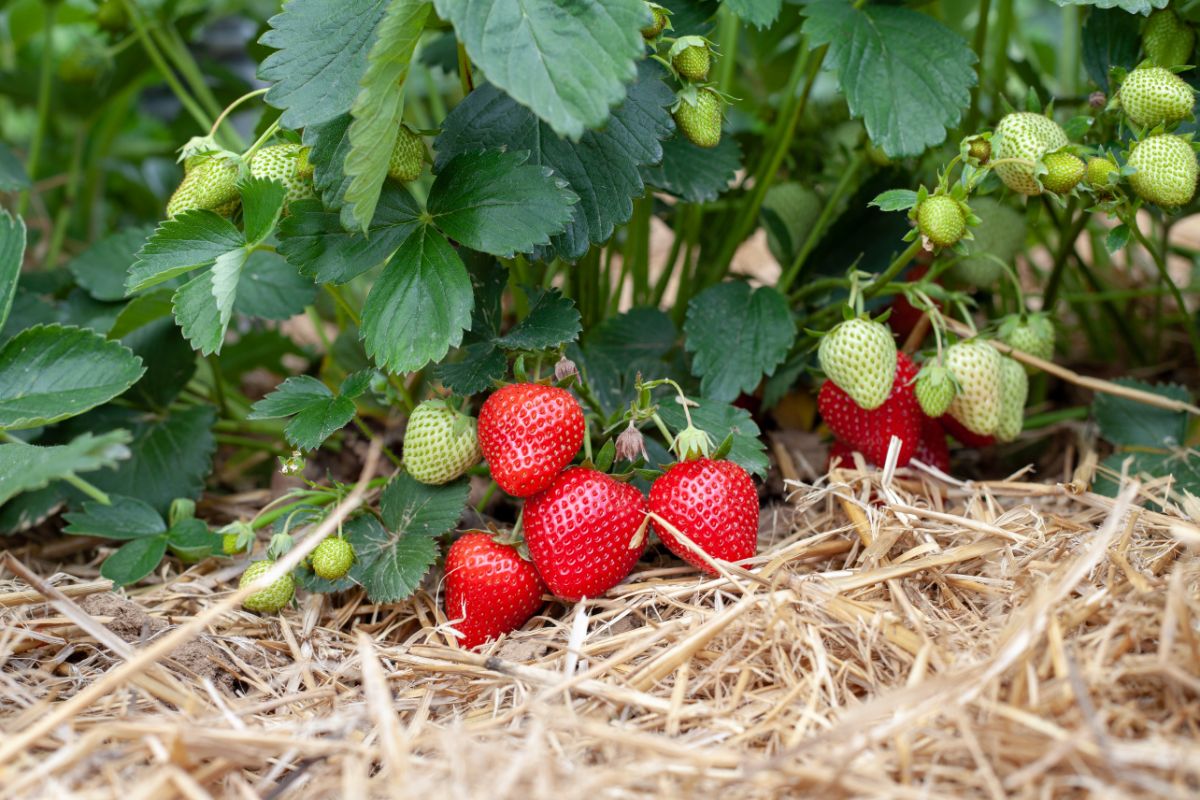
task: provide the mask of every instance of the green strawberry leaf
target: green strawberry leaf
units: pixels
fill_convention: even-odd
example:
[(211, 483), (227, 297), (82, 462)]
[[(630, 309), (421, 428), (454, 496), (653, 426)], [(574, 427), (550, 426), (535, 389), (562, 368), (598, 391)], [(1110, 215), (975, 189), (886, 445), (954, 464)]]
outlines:
[(138, 253), (126, 281), (126, 293), (130, 294), (154, 286), (198, 268), (212, 265), (220, 256), (245, 245), (245, 238), (232, 223), (210, 211), (194, 210), (162, 222)]
[(435, 225), (450, 238), (472, 249), (503, 257), (511, 257), (518, 252), (529, 252), (534, 246), (550, 244), (550, 236), (561, 232), (572, 217), (572, 207), (579, 199), (549, 167), (527, 163), (530, 153), (491, 151), (459, 154), (444, 165), (430, 190), (428, 208)]
[(211, 294), (215, 304), (220, 329), (214, 350), (219, 351), (220, 345), (232, 316), (242, 270), (251, 252), (244, 247), (227, 252), (216, 259), (212, 269), (208, 274), (211, 284)]
[(406, 473), (399, 473), (385, 488), (380, 499), (380, 511), (384, 524), (397, 535), (436, 537), (454, 527), (462, 514), (469, 490), (469, 483), (466, 479), (439, 486), (432, 486), (420, 483)]
[(125, 283), (130, 267), (135, 261), (136, 255), (145, 242), (155, 231), (150, 225), (129, 228), (101, 239), (65, 265), (75, 277), (76, 282), (98, 301), (112, 302), (124, 300), (126, 296)]
[(280, 224), (279, 251), (301, 274), (315, 278), (318, 282), (341, 284), (384, 262), (420, 223), (421, 209), (407, 190), (389, 182), (384, 187), (375, 210), (375, 215), (365, 235), (358, 232), (348, 232), (342, 227), (338, 213), (324, 210), (320, 201), (310, 200), (292, 203), (289, 214)]
[(405, 85), (411, 60), (431, 7), (427, 0), (393, 0), (388, 4), (367, 58), (367, 66), (360, 82), (360, 89), (350, 110), (353, 120), (349, 128), (350, 148), (344, 163), (345, 174), (349, 181), (344, 197), (348, 208), (343, 209), (343, 223), (366, 232), (375, 215), (375, 209), (387, 172), (391, 154), (403, 116)]
[(171, 318), (165, 317), (156, 320), (124, 336), (120, 341), (146, 364), (146, 373), (122, 397), (127, 400), (155, 410), (165, 410), (176, 398), (196, 372), (196, 357), (191, 347)]
[(110, 495), (111, 505), (105, 505), (95, 501), (89, 501), (82, 504), (82, 510), (64, 515), (67, 525), (63, 528), (64, 533), (80, 535), (96, 536), (119, 540), (128, 540), (165, 533), (168, 527), (159, 512), (147, 504), (135, 498)]
[(247, 419), (265, 419), (293, 417), (285, 429), (285, 437), (292, 446), (302, 450), (312, 450), (318, 447), (335, 432), (349, 423), (356, 413), (356, 408), (352, 399), (344, 394), (335, 395), (324, 383), (310, 376), (289, 377), (271, 393), (253, 405)]
[(360, 82), (368, 67), (368, 52), (375, 38), (376, 30), (389, 4), (388, 0), (293, 0), (267, 22), (271, 27), (260, 39), (260, 43), (275, 49), (260, 65), (258, 77), (273, 84), (265, 97), (267, 103), (284, 111), (280, 121), (283, 127), (296, 130), (327, 121), (350, 110), (360, 88)]
[(131, 333), (162, 318), (172, 316), (172, 291), (165, 287), (133, 297), (119, 312), (107, 334), (109, 339), (122, 339)]
[(1153, 10), (1164, 8), (1168, 5), (1169, 0), (1054, 0), (1060, 6), (1074, 5), (1081, 6), (1093, 6), (1100, 9), (1118, 8), (1130, 14), (1147, 15)]
[(674, 101), (674, 93), (662, 82), (663, 69), (655, 62), (646, 60), (639, 71), (639, 79), (629, 87), (628, 96), (603, 129), (585, 132), (577, 142), (556, 136), (551, 127), (492, 84), (485, 85), (468, 95), (447, 117), (435, 146), (437, 157), (434, 168), (441, 170), (454, 156), (500, 147), (510, 151), (530, 151), (530, 163), (550, 167), (580, 199), (565, 230), (552, 238), (550, 248), (561, 258), (572, 260), (584, 255), (590, 244), (600, 244), (611, 238), (615, 225), (627, 222), (633, 212), (632, 200), (646, 193), (641, 168), (661, 161), (663, 154), (659, 140), (671, 135), (673, 128), (667, 109)]
[(772, 24), (778, 16), (782, 5), (782, 0), (723, 0), (724, 5), (740, 17), (758, 28), (763, 28)]
[(26, 241), (26, 230), (22, 219), (11, 217), (7, 212), (0, 210), (0, 331), (4, 328), (14, 300), (20, 276)]
[(648, 8), (642, 0), (611, 0), (583, 3), (572, 0), (511, 0), (499, 4), (489, 0), (435, 0), (438, 16), (451, 22), (472, 61), (480, 66), (491, 82), (546, 121), (557, 134), (578, 140), (586, 128), (599, 128), (608, 119), (609, 109), (625, 99), (625, 86), (636, 77), (636, 61), (642, 58), (646, 49), (639, 30), (651, 20)]
[(9, 192), (20, 190), (29, 187), (31, 183), (23, 165), (7, 145), (0, 143), (0, 191)]
[(101, 577), (109, 579), (118, 587), (133, 584), (150, 574), (158, 565), (166, 554), (167, 540), (166, 533), (155, 536), (139, 538), (128, 542), (107, 558), (102, 564), (100, 570)]
[(884, 192), (875, 197), (868, 205), (877, 207), (884, 212), (905, 211), (917, 205), (918, 199), (917, 192), (911, 190), (893, 189)]
[(1105, 237), (1105, 248), (1109, 255), (1114, 255), (1125, 247), (1129, 242), (1131, 235), (1131, 230), (1126, 224), (1121, 224), (1112, 228)]
[(1112, 471), (1114, 476), (1107, 475), (1103, 470), (1098, 472), (1093, 484), (1093, 491), (1114, 498), (1119, 492), (1121, 485), (1118, 475), (1126, 474), (1131, 478), (1144, 479), (1159, 479), (1169, 475), (1173, 478), (1171, 486), (1172, 494), (1175, 498), (1182, 497), (1185, 491), (1193, 495), (1200, 496), (1200, 457), (1193, 451), (1180, 451), (1175, 453), (1115, 452), (1101, 462), (1101, 467)]
[(464, 330), (470, 326), (473, 300), (471, 281), (461, 260), (444, 237), (431, 227), (423, 226), (414, 231), (400, 247), (371, 289), (363, 309), (361, 333), (369, 356), (383, 369), (396, 373), (415, 371), (429, 363), (441, 360), (451, 348), (461, 343)]
[(87, 330), (50, 325), (29, 328), (10, 339), (0, 350), (0, 429), (25, 429), (49, 424), (80, 414), (117, 396), (134, 384), (146, 372), (142, 362), (126, 347)]
[(707, 397), (727, 401), (735, 399), (739, 394), (753, 392), (764, 376), (770, 376), (785, 359), (795, 339), (795, 324), (785, 298), (773, 288), (763, 287), (754, 290), (745, 282), (728, 282), (710, 287), (689, 301), (685, 326), (686, 348), (693, 353), (692, 373), (701, 378), (701, 391)]
[[(727, 458), (760, 478), (765, 478), (769, 467), (769, 461), (765, 452), (766, 446), (762, 439), (760, 430), (748, 411), (719, 401), (704, 399), (698, 399), (699, 406), (689, 409), (695, 425), (709, 434), (715, 444), (722, 442), (731, 434), (733, 438), (732, 446)], [(672, 431), (678, 432), (686, 426), (686, 420), (681, 407), (676, 403), (668, 400), (660, 404), (659, 415)]]
[[(1115, 445), (1127, 447), (1145, 447), (1171, 449), (1182, 446), (1186, 439), (1188, 417), (1186, 412), (1161, 409), (1114, 395), (1103, 393), (1095, 395), (1092, 410), (1102, 436)], [(1146, 391), (1178, 401), (1190, 402), (1190, 395), (1185, 387), (1173, 384), (1152, 384), (1129, 378), (1115, 380), (1117, 384)]]
[(970, 100), (970, 88), (976, 83), (975, 56), (965, 39), (932, 17), (904, 7), (871, 5), (860, 8), (843, 0), (814, 0), (804, 7), (805, 21), (803, 29), (813, 47), (830, 45), (826, 64), (837, 70), (852, 116), (863, 118), (871, 141), (891, 157), (915, 156), (945, 140), (948, 129), (957, 125)]
[[(306, 127), (302, 137), (304, 144), (310, 147), (309, 159), (314, 168), (314, 185), (325, 206), (333, 210), (341, 210), (345, 204), (344, 198), (350, 179), (345, 176), (344, 164), (351, 147), (349, 135), (349, 128), (353, 120), (348, 112), (337, 116), (323, 123)], [(358, 226), (354, 224), (352, 214), (348, 210), (346, 216), (338, 218), (350, 221), (344, 227), (349, 230), (355, 230)]]
[(581, 318), (573, 300), (563, 297), (557, 289), (542, 289), (522, 287), (530, 302), (529, 314), (506, 334), (496, 340), (496, 344), (507, 350), (539, 350), (551, 348), (575, 340), (581, 330)]
[(43, 523), (63, 508), (65, 493), (59, 483), (41, 489), (22, 493), (0, 506), (0, 538), (26, 532)]
[(114, 467), (121, 461), (130, 457), (130, 449), (126, 446), (130, 439), (130, 434), (122, 429), (99, 435), (84, 433), (65, 445), (42, 446), (16, 442), (0, 444), (0, 504), (23, 492), (45, 488), (55, 481), (72, 478), (78, 474)]
[(66, 423), (65, 433), (87, 430), (125, 429), (133, 433), (128, 448), (131, 455), (113, 470), (94, 473), (88, 480), (98, 488), (111, 494), (138, 498), (156, 509), (165, 517), (172, 502), (178, 498), (197, 499), (204, 487), (205, 480), (212, 472), (216, 443), (212, 431), (216, 418), (216, 409), (207, 405), (197, 405), (162, 416), (153, 416), (134, 410), (109, 405)]
[(193, 517), (177, 521), (169, 530), (167, 536), (167, 548), (185, 563), (196, 563), (210, 555), (215, 551), (219, 551), (222, 539), (212, 533), (204, 522)]
[(460, 361), (440, 363), (435, 371), (436, 378), (457, 395), (467, 396), (481, 392), (492, 387), (494, 382), (503, 378), (507, 368), (507, 360), (502, 352), (490, 342), (477, 342), (461, 350), (462, 357)]
[(415, 591), (437, 558), (439, 550), (436, 540), (428, 536), (406, 533), (390, 534), (373, 515), (358, 518), (365, 521), (347, 531), (347, 538), (354, 548), (357, 558), (348, 576), (350, 581), (364, 586), (371, 601), (377, 603), (390, 603), (404, 599)]
[(245, 243), (252, 247), (262, 242), (273, 232), (283, 210), (286, 189), (280, 181), (263, 178), (248, 178), (239, 185), (242, 201)]
[(249, 371), (260, 368), (278, 375), (285, 375), (289, 371), (284, 362), (284, 356), (295, 356), (311, 362), (313, 354), (298, 346), (294, 341), (273, 328), (255, 328), (241, 334), (236, 341), (229, 344), (223, 349), (219, 362), (220, 368), (226, 379), (236, 384)]
[[(219, 353), (225, 337), (228, 320), (223, 322), (214, 292), (213, 271), (206, 271), (193, 278), (173, 294), (173, 309), (176, 321), (193, 348), (203, 355)], [(244, 250), (232, 251), (245, 254)]]
[(238, 314), (270, 320), (286, 320), (300, 313), (315, 300), (316, 287), (311, 279), (302, 275), (279, 255), (269, 251), (257, 250), (252, 252), (242, 270), (237, 288), (234, 309)]
[(715, 148), (707, 149), (698, 147), (682, 136), (676, 136), (662, 143), (663, 156), (661, 164), (641, 167), (641, 173), (645, 183), (663, 190), (691, 203), (711, 202), (729, 187), (741, 165), (741, 150), (733, 136), (724, 136)]
[(648, 376), (668, 374), (667, 356), (674, 349), (677, 338), (676, 328), (668, 316), (657, 308), (638, 307), (606, 320), (588, 332), (579, 347), (568, 348), (568, 354), (577, 364), (585, 380), (607, 415), (627, 406), (638, 373)]

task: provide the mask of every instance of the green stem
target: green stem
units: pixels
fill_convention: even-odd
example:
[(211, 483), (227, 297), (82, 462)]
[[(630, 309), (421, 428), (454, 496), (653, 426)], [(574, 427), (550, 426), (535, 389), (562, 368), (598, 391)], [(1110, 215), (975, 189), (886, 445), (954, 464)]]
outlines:
[[(210, 129), (209, 134), (211, 136), (215, 135), (221, 124), (229, 115), (234, 110), (244, 102), (255, 97), (260, 96), (268, 92), (270, 87), (266, 87), (249, 92), (236, 99), (220, 112)], [(242, 146), (239, 142), (238, 149), (242, 150)]]
[[(1083, 212), (1076, 218), (1067, 231), (1062, 237), (1055, 251), (1053, 265), (1043, 295), (1043, 310), (1052, 311), (1056, 301), (1067, 259), (1074, 249), (1075, 242), (1086, 226), (1090, 218), (1088, 212)], [(1077, 201), (1073, 197), (1068, 203), (1066, 214), (1067, 220), (1074, 213)], [(1049, 205), (1049, 200), (1044, 201)]]
[(861, 150), (854, 154), (824, 206), (816, 222), (810, 229), (802, 246), (776, 286), (779, 291), (786, 293), (796, 279), (802, 276), (804, 267), (808, 257), (815, 248), (826, 228), (838, 210), (844, 197), (850, 190), (853, 185), (859, 170), (865, 161), (865, 153)]
[(1014, 14), (1014, 0), (998, 0), (996, 25), (992, 40), (994, 44), (992, 65), (989, 72), (994, 82), (993, 91), (993, 110), (999, 108), (999, 99), (1003, 94), (1006, 88), (1006, 78), (1009, 73), (1008, 47)]
[(150, 60), (186, 110), (203, 130), (211, 128), (211, 121), (205, 112), (180, 82), (154, 42), (147, 29), (136, 3), (131, 0), (122, 0), (130, 20)]
[[(151, 32), (162, 51), (184, 78), (196, 98), (208, 115), (217, 116), (221, 111), (221, 106), (207, 84), (203, 74), (183, 39), (173, 24), (168, 23), (160, 27), (156, 26)], [(239, 149), (241, 145), (240, 137), (234, 131), (233, 138), (237, 140)]]
[(720, 58), (717, 65), (718, 69), (716, 79), (719, 89), (723, 92), (727, 92), (732, 85), (737, 61), (736, 57), (740, 30), (740, 18), (723, 3), (719, 11), (717, 39)]
[[(321, 507), (331, 504), (340, 498), (336, 493), (330, 493), (307, 497), (292, 503), (278, 507), (257, 516), (250, 524), (252, 529), (258, 530), (270, 525), (280, 518), (306, 506), (313, 507)], [(367, 491), (381, 487), (391, 480), (390, 476), (374, 478), (367, 485)]]
[(474, 88), (474, 84), (470, 59), (463, 44), (459, 43), (457, 48), (458, 64), (460, 83), (464, 97), (470, 94)]
[[(45, 25), (42, 56), (39, 75), (36, 125), (31, 143), (27, 161), (27, 173), (32, 183), (38, 176), (43, 143), (45, 139), (52, 99), (51, 90), (54, 61), (53, 37), (58, 3), (45, 3)], [(32, 188), (26, 188), (21, 193), (18, 204), (18, 216), (24, 216), (27, 211)]]
[(1165, 248), (1155, 248), (1138, 226), (1136, 217), (1130, 216), (1123, 220), (1140, 244), (1151, 256), (1163, 282), (1167, 285), (1179, 309), (1184, 314), (1184, 326), (1187, 331), (1197, 362), (1200, 362), (1200, 332), (1197, 328), (1195, 317), (1187, 312), (1187, 308), (1182, 293), (1170, 275), (1167, 267), (1165, 255)]
[(218, 443), (237, 447), (244, 449), (265, 452), (281, 457), (287, 458), (291, 452), (280, 447), (276, 443), (248, 437), (225, 433), (215, 433), (214, 438)]
[(973, 45), (973, 49), (978, 59), (979, 67), (977, 81), (971, 92), (971, 102), (963, 130), (968, 133), (974, 131), (980, 116), (979, 98), (986, 80), (986, 62), (985, 58), (989, 23), (991, 0), (980, 0), (978, 11), (978, 18)]
[(215, 353), (207, 357), (213, 377), (214, 400), (220, 412), (221, 416), (229, 417), (223, 377), (221, 374), (219, 361)]

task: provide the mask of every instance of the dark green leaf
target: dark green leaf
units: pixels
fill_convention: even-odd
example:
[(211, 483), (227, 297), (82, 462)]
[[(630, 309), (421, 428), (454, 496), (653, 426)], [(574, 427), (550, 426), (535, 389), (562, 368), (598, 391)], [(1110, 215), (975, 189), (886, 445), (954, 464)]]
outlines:
[(1170, 0), (1054, 0), (1060, 6), (1074, 5), (1083, 6), (1094, 6), (1099, 9), (1119, 8), (1131, 14), (1147, 15), (1154, 9), (1165, 8)]
[(64, 518), (68, 524), (62, 531), (69, 534), (88, 535), (120, 540), (134, 539), (166, 532), (167, 526), (158, 511), (138, 499), (120, 496), (110, 496), (111, 504), (107, 506), (95, 501), (83, 502), (81, 511), (66, 514)]
[(346, 226), (366, 231), (375, 214), (375, 208), (388, 171), (389, 162), (403, 116), (405, 85), (411, 60), (431, 8), (427, 0), (391, 0), (377, 29), (375, 40), (370, 50), (358, 93), (350, 112), (354, 120), (349, 129), (351, 146), (344, 163), (345, 174), (349, 181), (344, 196), (353, 220), (342, 219)]
[(251, 253), (241, 273), (234, 308), (237, 313), (264, 319), (277, 320), (286, 320), (299, 313), (314, 300), (316, 288), (312, 280), (299, 274), (296, 268), (288, 263), (279, 254), (260, 250)]
[(723, 136), (716, 148), (708, 149), (697, 147), (680, 134), (662, 143), (663, 157), (661, 164), (654, 166), (644, 166), (641, 170), (643, 179), (647, 184), (664, 190), (688, 202), (697, 203), (713, 201), (729, 187), (741, 165), (741, 150), (732, 136)]
[(172, 313), (172, 290), (165, 288), (161, 288), (135, 297), (128, 302), (117, 316), (107, 334), (110, 339), (122, 339), (130, 333), (164, 317), (170, 317)]
[(45, 488), (20, 494), (0, 506), (0, 536), (6, 536), (27, 531), (43, 523), (60, 510), (64, 504), (66, 494), (62, 488), (62, 484), (53, 484)]
[(7, 212), (0, 210), (0, 331), (4, 328), (13, 303), (21, 271), (25, 247), (26, 231), (23, 221), (19, 218), (14, 219)]
[(374, 37), (375, 30), (388, 4), (387, 0), (293, 0), (268, 22), (271, 27), (260, 39), (261, 43), (276, 50), (263, 61), (258, 76), (273, 84), (265, 99), (270, 105), (285, 110), (280, 122), (285, 128), (296, 129), (327, 121), (349, 110), (359, 91), (359, 83), (367, 67), (367, 55)]
[(254, 404), (248, 419), (267, 419), (293, 416), (285, 430), (285, 435), (290, 444), (302, 450), (312, 450), (320, 446), (329, 436), (349, 423), (356, 411), (353, 401), (348, 397), (334, 394), (325, 384), (310, 376), (300, 376), (287, 379), (273, 392)]
[(610, 239), (615, 225), (626, 222), (632, 214), (632, 200), (645, 193), (640, 167), (662, 161), (661, 139), (671, 135), (673, 127), (667, 109), (674, 101), (674, 93), (662, 82), (663, 69), (653, 61), (644, 61), (638, 79), (629, 89), (625, 102), (613, 112), (612, 118), (602, 130), (588, 131), (576, 142), (558, 137), (548, 125), (493, 85), (485, 85), (470, 94), (448, 115), (436, 143), (437, 159), (435, 167), (440, 169), (456, 155), (500, 147), (510, 151), (530, 151), (530, 162), (552, 168), (557, 176), (561, 176), (580, 199), (567, 230), (553, 237), (551, 246), (561, 258), (576, 259), (586, 252), (590, 243), (600, 244)]
[(701, 378), (701, 391), (707, 397), (725, 401), (734, 400), (739, 394), (753, 392), (763, 377), (773, 374), (776, 367), (785, 360), (795, 338), (795, 327), (786, 299), (773, 288), (763, 286), (753, 291), (745, 282), (728, 282), (711, 287), (692, 299), (688, 306), (685, 329), (687, 349), (693, 353), (692, 372)]
[(1126, 246), (1131, 236), (1131, 230), (1126, 224), (1120, 224), (1111, 229), (1105, 238), (1105, 248), (1109, 255), (1115, 254)]
[(123, 396), (128, 400), (153, 409), (164, 409), (172, 403), (196, 372), (196, 357), (189, 344), (170, 317), (156, 320), (123, 337), (120, 341), (147, 365), (145, 375)]
[(87, 330), (50, 325), (31, 328), (15, 336), (0, 349), (0, 429), (20, 429), (41, 426), (79, 414), (119, 395), (135, 383), (145, 371), (141, 361), (126, 347)]
[(29, 178), (24, 167), (6, 144), (0, 142), (0, 191), (11, 192), (26, 188), (31, 184)]
[(283, 210), (286, 189), (281, 182), (265, 178), (248, 178), (239, 185), (242, 201), (245, 242), (251, 246), (257, 245), (273, 232)]
[(239, 378), (250, 370), (261, 368), (277, 375), (285, 375), (288, 371), (284, 365), (283, 358), (289, 355), (307, 359), (311, 356), (290, 339), (274, 329), (256, 328), (240, 334), (237, 340), (224, 347), (219, 361), (220, 367), (227, 380), (237, 383)]
[[(1169, 449), (1180, 447), (1185, 442), (1187, 423), (1187, 412), (1162, 409), (1110, 394), (1097, 394), (1093, 404), (1093, 412), (1102, 436), (1117, 446), (1147, 447)], [(1114, 382), (1120, 385), (1138, 389), (1183, 402), (1190, 402), (1189, 393), (1185, 387), (1173, 384), (1155, 385), (1129, 378), (1121, 378)]]
[(384, 187), (375, 211), (375, 216), (366, 235), (348, 232), (342, 228), (338, 213), (326, 211), (318, 200), (294, 202), (290, 207), (290, 214), (280, 224), (279, 252), (303, 274), (315, 278), (322, 283), (344, 283), (385, 261), (419, 224), (420, 208), (406, 189), (389, 182)]
[(232, 223), (210, 211), (193, 210), (163, 222), (138, 252), (126, 282), (126, 291), (132, 293), (153, 286), (197, 268), (211, 265), (224, 254), (243, 247), (245, 242), (241, 233)]
[(437, 541), (432, 537), (413, 533), (399, 532), (392, 534), (385, 530), (374, 516), (363, 516), (364, 522), (348, 532), (348, 539), (354, 547), (358, 560), (351, 570), (349, 578), (365, 587), (370, 601), (378, 603), (391, 603), (406, 598), (415, 591), (438, 556)]
[(215, 409), (205, 404), (174, 412), (164, 418), (145, 415), (129, 409), (106, 407), (68, 424), (97, 430), (121, 427), (132, 431), (131, 457), (120, 464), (116, 470), (99, 472), (89, 477), (91, 483), (108, 493), (140, 498), (165, 516), (172, 501), (178, 498), (197, 499), (204, 487), (205, 478), (212, 472), (212, 460), (217, 446), (211, 429), (216, 419)]
[(884, 192), (871, 201), (870, 205), (875, 206), (886, 212), (908, 210), (916, 205), (918, 197), (917, 192), (910, 190), (895, 189)]
[(517, 153), (494, 150), (456, 156), (441, 169), (430, 191), (428, 208), (438, 228), (450, 238), (473, 249), (502, 257), (511, 257), (518, 252), (527, 252), (536, 246), (549, 244), (551, 235), (560, 233), (572, 217), (572, 206), (579, 198), (566, 187), (566, 182), (547, 167), (526, 163), (530, 154), (524, 151)]
[(193, 517), (180, 520), (168, 531), (167, 543), (169, 550), (185, 563), (196, 563), (207, 557), (220, 548), (221, 538), (213, 534), (204, 522)]
[(507, 367), (507, 361), (503, 353), (490, 342), (478, 342), (461, 350), (462, 359), (455, 362), (443, 362), (435, 369), (435, 377), (457, 395), (466, 396), (481, 392), (492, 387), (493, 383), (503, 377)]
[(639, 307), (607, 320), (589, 331), (583, 341), (582, 352), (575, 354), (584, 378), (607, 414), (628, 405), (636, 376), (640, 371), (648, 380), (669, 374), (665, 358), (675, 345), (677, 332), (669, 317), (659, 309)]
[(782, 0), (723, 0), (724, 4), (741, 18), (761, 29), (773, 23), (778, 16), (782, 5)]
[[(1184, 491), (1200, 497), (1200, 458), (1192, 451), (1181, 450), (1174, 453), (1141, 453), (1119, 452), (1113, 453), (1101, 462), (1101, 467), (1112, 471), (1117, 476), (1124, 474), (1131, 478), (1145, 481), (1172, 476), (1171, 490), (1175, 497), (1182, 497)], [(1121, 487), (1119, 478), (1106, 475), (1103, 469), (1098, 472), (1092, 488), (1097, 493), (1112, 497), (1117, 495)]]
[(399, 473), (385, 488), (380, 499), (380, 509), (384, 523), (388, 529), (398, 534), (415, 535), (431, 537), (440, 535), (456, 525), (462, 513), (467, 499), (469, 484), (464, 480), (440, 486), (432, 486), (420, 483), (406, 473)]
[(581, 329), (581, 317), (572, 300), (563, 296), (556, 288), (547, 290), (527, 288), (526, 293), (529, 298), (530, 308), (528, 315), (505, 335), (496, 340), (497, 345), (509, 350), (538, 350), (552, 348), (573, 340), (577, 337)]
[[(760, 430), (746, 410), (714, 400), (701, 399), (699, 407), (691, 409), (691, 416), (695, 425), (709, 434), (714, 443), (720, 443), (732, 432), (734, 442), (727, 458), (760, 478), (765, 478), (769, 467), (769, 461), (765, 453), (765, 445), (760, 436)], [(672, 431), (678, 432), (687, 425), (681, 406), (670, 401), (661, 403), (659, 414)]]
[(91, 294), (96, 300), (111, 302), (123, 300), (126, 296), (125, 281), (140, 249), (155, 230), (149, 226), (139, 226), (126, 229), (98, 241), (67, 264), (77, 283)]
[(126, 444), (131, 440), (127, 431), (119, 430), (100, 435), (84, 433), (65, 445), (40, 446), (16, 442), (0, 444), (0, 504), (23, 492), (45, 488), (53, 482), (79, 474), (116, 466), (119, 461), (129, 458), (131, 453)]
[[(349, 182), (344, 173), (344, 163), (351, 146), (348, 131), (353, 118), (346, 112), (323, 123), (306, 127), (303, 134), (303, 142), (311, 148), (309, 158), (314, 167), (314, 185), (326, 207), (335, 210), (343, 209), (345, 192)], [(347, 229), (354, 229), (352, 209), (345, 209), (343, 220)]]
[(412, 233), (385, 267), (368, 296), (362, 315), (362, 334), (368, 355), (382, 368), (395, 373), (414, 371), (433, 361), (440, 361), (451, 348), (461, 344), (463, 332), (470, 324), (473, 299), (471, 281), (462, 262), (447, 241), (435, 230), (424, 225)]
[(829, 45), (828, 63), (837, 71), (852, 115), (863, 118), (871, 141), (892, 157), (921, 155), (928, 147), (944, 142), (948, 129), (957, 125), (970, 100), (970, 88), (977, 82), (973, 66), (977, 58), (963, 38), (929, 15), (899, 6), (869, 5), (861, 8), (844, 0), (814, 0), (805, 6), (804, 32), (810, 37), (810, 46)]
[(167, 537), (163, 535), (141, 538), (128, 542), (107, 558), (101, 565), (100, 576), (112, 581), (116, 586), (123, 586), (135, 583), (150, 574), (158, 565), (166, 553)]
[(635, 79), (635, 62), (643, 57), (646, 48), (639, 30), (651, 20), (648, 9), (642, 0), (606, 0), (602, 3), (573, 0), (509, 0), (500, 4), (489, 0), (435, 0), (439, 17), (451, 21), (470, 58), (485, 71), (490, 81), (546, 121), (557, 133), (577, 140), (586, 128), (598, 128), (608, 119), (609, 109), (625, 98), (625, 85)]

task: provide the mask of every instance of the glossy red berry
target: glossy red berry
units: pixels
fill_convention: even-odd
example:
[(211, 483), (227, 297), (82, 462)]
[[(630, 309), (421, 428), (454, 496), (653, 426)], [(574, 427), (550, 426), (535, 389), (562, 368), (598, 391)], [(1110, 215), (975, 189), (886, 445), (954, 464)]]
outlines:
[[(732, 461), (701, 459), (676, 463), (653, 483), (649, 497), (650, 510), (668, 523), (714, 559), (734, 563), (753, 557), (757, 549), (759, 511), (758, 496), (752, 479), (744, 469)], [(653, 526), (660, 538), (673, 553), (699, 569), (715, 575), (717, 571), (670, 530), (656, 521)]]
[(950, 455), (946, 438), (946, 433), (938, 420), (926, 416), (922, 418), (921, 437), (913, 457), (923, 463), (948, 473), (950, 468)]
[(831, 381), (826, 381), (818, 394), (818, 407), (824, 421), (837, 438), (863, 453), (869, 461), (881, 465), (885, 462), (892, 435), (898, 437), (901, 443), (897, 466), (905, 466), (912, 458), (920, 438), (922, 413), (916, 399), (912, 384), (918, 369), (907, 355), (898, 352), (895, 377), (892, 388), (886, 400), (878, 408), (868, 411), (861, 409), (848, 394)]
[(445, 613), (461, 636), (458, 643), (469, 649), (522, 626), (541, 607), (544, 584), (532, 563), (522, 558), (515, 548), (496, 542), (489, 534), (471, 531), (454, 542), (447, 555), (445, 569)]
[(590, 468), (576, 467), (562, 472), (548, 489), (526, 500), (523, 515), (525, 538), (533, 561), (550, 590), (560, 598), (573, 601), (585, 597), (598, 597), (627, 576), (645, 549), (645, 536), (634, 546), (634, 540), (645, 518), (646, 500), (635, 487)]
[(505, 492), (515, 497), (528, 497), (546, 489), (575, 456), (582, 444), (584, 433), (584, 416), (578, 403), (570, 393), (561, 388), (525, 383), (505, 386), (493, 393), (482, 406), (478, 419), (479, 442), (492, 476)]

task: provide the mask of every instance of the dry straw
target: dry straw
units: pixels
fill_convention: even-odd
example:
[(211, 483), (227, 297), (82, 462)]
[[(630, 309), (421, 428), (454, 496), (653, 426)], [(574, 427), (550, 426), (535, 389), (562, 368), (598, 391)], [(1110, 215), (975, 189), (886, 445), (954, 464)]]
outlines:
[[(470, 798), (777, 797), (1196, 797), (1200, 790), (1200, 532), (1163, 486), (1129, 483), (1116, 501), (1083, 490), (1090, 475), (1060, 486), (1013, 481), (967, 484), (939, 479), (932, 470), (840, 471), (810, 484), (790, 480), (790, 502), (765, 511), (760, 555), (748, 566), (707, 578), (666, 558), (643, 568), (606, 597), (565, 608), (554, 605), (523, 630), (476, 653), (455, 648), (438, 600), (436, 576), (407, 603), (375, 607), (360, 593), (308, 598), (276, 619), (236, 611), (236, 571), (216, 559), (124, 599), (105, 592), (105, 582), (52, 575), (54, 565), (31, 550), (8, 564), (16, 579), (0, 584), (0, 796), (61, 798), (372, 797)], [(297, 550), (314, 545), (324, 531), (314, 531)], [(1139, 507), (1150, 496), (1159, 511)]]

